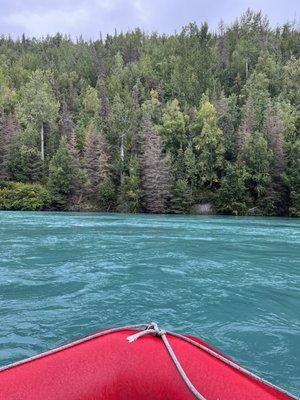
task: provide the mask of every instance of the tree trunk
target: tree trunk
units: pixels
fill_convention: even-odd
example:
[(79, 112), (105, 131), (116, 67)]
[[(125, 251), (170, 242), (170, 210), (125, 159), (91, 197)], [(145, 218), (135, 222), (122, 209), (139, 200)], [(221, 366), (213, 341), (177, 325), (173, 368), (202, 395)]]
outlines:
[(45, 159), (44, 154), (44, 126), (42, 122), (41, 127), (40, 133), (41, 143), (41, 158), (44, 163), (44, 157)]
[(122, 161), (122, 169), (120, 175), (120, 177), (121, 187), (124, 183), (124, 173), (123, 169), (124, 159), (124, 134), (121, 135), (120, 148), (120, 157)]

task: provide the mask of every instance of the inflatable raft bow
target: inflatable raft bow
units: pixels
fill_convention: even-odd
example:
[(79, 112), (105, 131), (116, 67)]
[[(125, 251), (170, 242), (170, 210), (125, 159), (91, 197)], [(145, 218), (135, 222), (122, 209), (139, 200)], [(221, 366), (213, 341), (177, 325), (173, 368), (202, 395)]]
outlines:
[(160, 329), (156, 323), (150, 323), (105, 330), (50, 351), (10, 365), (0, 369), (0, 400), (151, 400), (276, 400), (297, 399), (294, 396), (250, 372), (233, 361), (200, 339), (171, 332)]

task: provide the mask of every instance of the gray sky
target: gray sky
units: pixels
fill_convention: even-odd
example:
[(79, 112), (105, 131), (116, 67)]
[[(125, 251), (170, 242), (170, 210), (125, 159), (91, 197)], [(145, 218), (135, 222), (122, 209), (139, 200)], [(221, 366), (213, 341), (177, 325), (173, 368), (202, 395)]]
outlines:
[(100, 30), (104, 34), (113, 32), (116, 27), (118, 32), (140, 27), (147, 32), (157, 31), (161, 33), (171, 33), (192, 21), (199, 23), (206, 20), (211, 29), (216, 29), (221, 18), (227, 23), (232, 22), (249, 7), (257, 11), (261, 10), (270, 17), (271, 25), (275, 26), (288, 20), (299, 20), (300, 8), (298, 0), (254, 0), (250, 1), (240, 0), (97, 0), (0, 0), (0, 34), (9, 34), (14, 37), (21, 35), (24, 31), (26, 35), (39, 37), (58, 32), (69, 34), (75, 37), (81, 34), (86, 38), (98, 38)]

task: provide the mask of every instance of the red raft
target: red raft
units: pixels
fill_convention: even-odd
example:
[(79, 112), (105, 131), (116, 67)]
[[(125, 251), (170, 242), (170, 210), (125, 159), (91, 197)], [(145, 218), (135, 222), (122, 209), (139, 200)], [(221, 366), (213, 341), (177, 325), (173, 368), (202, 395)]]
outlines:
[(248, 372), (198, 338), (178, 335), (160, 330), (156, 324), (134, 326), (103, 331), (40, 355), (3, 368), (0, 372), (0, 400), (152, 400), (190, 400), (194, 399), (217, 400), (258, 400), (295, 399), (295, 397)]

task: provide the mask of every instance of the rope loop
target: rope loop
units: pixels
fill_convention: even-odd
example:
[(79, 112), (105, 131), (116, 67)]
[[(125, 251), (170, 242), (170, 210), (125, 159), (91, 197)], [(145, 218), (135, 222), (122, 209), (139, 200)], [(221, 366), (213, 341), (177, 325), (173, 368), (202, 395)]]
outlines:
[(153, 322), (147, 325), (145, 330), (136, 333), (127, 337), (127, 340), (131, 343), (135, 342), (138, 339), (147, 335), (153, 335), (161, 338), (169, 354), (179, 373), (184, 382), (188, 388), (198, 400), (207, 400), (201, 394), (195, 387), (189, 379), (176, 356), (173, 349), (170, 344), (167, 338), (167, 331), (160, 329), (157, 323)]
[(166, 334), (167, 332), (164, 330), (159, 328), (158, 324), (155, 322), (151, 322), (149, 325), (151, 330), (152, 329), (155, 331), (155, 335), (159, 337), (160, 337)]

